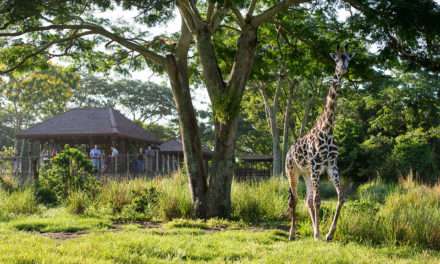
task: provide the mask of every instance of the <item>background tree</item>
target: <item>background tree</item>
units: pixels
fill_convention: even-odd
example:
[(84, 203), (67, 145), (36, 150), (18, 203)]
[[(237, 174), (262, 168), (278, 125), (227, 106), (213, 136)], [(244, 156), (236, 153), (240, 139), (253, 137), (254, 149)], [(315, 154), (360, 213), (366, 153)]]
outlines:
[(80, 107), (117, 107), (129, 114), (132, 120), (138, 120), (144, 123), (150, 124), (166, 118), (171, 119), (175, 114), (175, 109), (171, 89), (165, 85), (161, 85), (151, 82), (144, 82), (137, 80), (131, 80), (125, 79), (114, 81), (102, 78), (91, 76), (86, 76), (81, 79), (81, 83), (79, 89), (75, 90), (73, 100), (74, 104)]
[(20, 148), (15, 138), (16, 133), (29, 126), (48, 117), (65, 111), (68, 103), (79, 82), (79, 76), (74, 73), (71, 69), (48, 64), (48, 69), (37, 70), (32, 72), (10, 73), (5, 77), (3, 77), (0, 86), (0, 100), (2, 107), (0, 114), (2, 119), (1, 132), (4, 136), (4, 144), (7, 145), (14, 143), (16, 151)]

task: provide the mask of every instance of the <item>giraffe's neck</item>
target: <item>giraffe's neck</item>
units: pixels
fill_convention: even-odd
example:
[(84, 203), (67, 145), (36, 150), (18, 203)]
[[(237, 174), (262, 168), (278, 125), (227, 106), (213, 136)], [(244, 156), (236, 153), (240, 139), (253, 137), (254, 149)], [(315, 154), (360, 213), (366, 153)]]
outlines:
[(329, 133), (332, 133), (333, 128), (335, 119), (336, 111), (337, 99), (337, 95), (338, 89), (341, 83), (340, 76), (335, 74), (332, 80), (327, 96), (324, 110), (319, 117), (315, 125), (319, 130)]

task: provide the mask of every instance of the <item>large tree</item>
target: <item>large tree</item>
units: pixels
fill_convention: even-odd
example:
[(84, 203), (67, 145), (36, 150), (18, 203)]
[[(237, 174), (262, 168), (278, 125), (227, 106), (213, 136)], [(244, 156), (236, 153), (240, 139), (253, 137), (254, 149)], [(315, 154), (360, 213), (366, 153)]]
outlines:
[[(40, 1), (5, 1), (0, 8), (0, 13), (5, 14), (0, 22), (3, 31), (0, 35), (7, 38), (1, 57), (7, 58), (3, 72), (9, 72), (27, 63), (27, 59), (34, 56), (49, 57), (69, 55), (75, 59), (87, 62), (92, 69), (104, 69), (113, 65), (118, 67), (131, 58), (137, 63), (140, 57), (157, 70), (166, 72), (170, 81), (178, 114), (185, 155), (185, 162), (190, 181), (194, 208), (197, 216), (228, 216), (231, 206), (230, 194), (233, 170), (233, 163), (235, 136), (241, 99), (252, 68), (257, 42), (257, 31), (260, 26), (292, 5), (301, 3), (303, 0), (285, 0), (275, 4), (251, 2), (213, 1), (201, 2), (177, 0), (176, 4), (182, 19), (182, 26), (178, 39), (157, 37), (149, 41), (144, 32), (134, 32), (126, 26), (116, 25), (107, 19), (98, 18), (93, 14), (98, 9), (109, 9), (120, 3), (124, 9), (136, 10), (139, 14), (136, 20), (139, 24), (150, 26), (167, 19), (173, 10), (174, 1), (108, 1)], [(215, 135), (215, 153), (209, 172), (204, 164), (196, 115), (191, 99), (188, 64), (188, 52), (194, 38), (200, 63), (204, 83), (208, 91), (214, 117)], [(215, 48), (216, 34), (220, 34), (223, 25), (236, 28), (236, 45), (235, 54), (221, 71)], [(97, 49), (100, 43), (106, 43), (106, 47), (113, 50), (111, 56)], [(108, 58), (103, 63), (99, 58)]]
[[(197, 216), (228, 216), (231, 206), (230, 196), (233, 167), (234, 147), (241, 99), (251, 72), (257, 47), (257, 37), (259, 28), (290, 7), (297, 6), (306, 0), (259, 1), (255, 0), (232, 1), (136, 0), (79, 0), (75, 1), (43, 0), (28, 1), (8, 0), (0, 3), (0, 25), (3, 48), (0, 53), (3, 64), (2, 72), (10, 72), (21, 66), (29, 66), (27, 58), (36, 57), (42, 61), (55, 57), (68, 56), (93, 70), (104, 71), (113, 68), (126, 72), (128, 65), (137, 68), (146, 63), (155, 70), (166, 73), (170, 81), (178, 114), (185, 155), (185, 162), (189, 178), (194, 208)], [(188, 66), (189, 54), (193, 41), (196, 45), (193, 53), (197, 54), (197, 69), (202, 72), (202, 80), (208, 92), (214, 118), (214, 138), (215, 151), (212, 163), (208, 171), (203, 162), (201, 144), (196, 115), (191, 99), (190, 82), (191, 73)], [(150, 27), (169, 19), (174, 9), (175, 2), (182, 20), (181, 29), (178, 35), (149, 37), (145, 27)], [(102, 16), (96, 16), (97, 10), (109, 10), (117, 5), (137, 13), (135, 19), (136, 25), (119, 24)], [(217, 52), (218, 44), (224, 41), (225, 34), (232, 35), (235, 43), (229, 52), (230, 56), (218, 57)], [(420, 0), (414, 2), (427, 2)]]
[(0, 79), (0, 103), (2, 110), (0, 114), (2, 121), (0, 128), (0, 132), (5, 138), (6, 143), (16, 142), (15, 138), (15, 134), (21, 130), (27, 128), (36, 122), (59, 113), (66, 110), (67, 104), (78, 85), (79, 81), (79, 76), (70, 69), (53, 65), (49, 65), (44, 69), (36, 69), (31, 72), (11, 73)]
[(75, 105), (81, 107), (112, 107), (121, 108), (129, 114), (132, 120), (137, 120), (141, 122), (150, 124), (166, 118), (170, 119), (175, 116), (175, 108), (171, 89), (165, 85), (161, 85), (153, 82), (136, 80), (123, 79), (114, 81), (107, 78), (102, 78), (91, 76), (86, 76), (81, 79), (79, 88), (73, 91), (74, 95), (72, 99)]

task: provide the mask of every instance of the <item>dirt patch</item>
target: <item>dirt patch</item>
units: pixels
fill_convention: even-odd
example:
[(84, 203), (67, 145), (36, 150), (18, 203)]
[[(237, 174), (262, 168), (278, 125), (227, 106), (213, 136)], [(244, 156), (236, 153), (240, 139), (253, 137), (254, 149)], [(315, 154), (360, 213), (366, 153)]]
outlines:
[(136, 221), (132, 222), (115, 222), (111, 227), (111, 229), (116, 231), (118, 230), (122, 230), (124, 225), (130, 224), (139, 225), (140, 228), (150, 229), (151, 228), (158, 228), (162, 227), (162, 223), (160, 222), (142, 221)]
[(66, 232), (55, 232), (41, 233), (42, 236), (48, 237), (53, 239), (62, 240), (72, 239), (88, 233), (84, 231), (81, 232), (70, 233)]
[(138, 222), (135, 224), (139, 224), (142, 228), (157, 228), (161, 227), (161, 223), (159, 222)]

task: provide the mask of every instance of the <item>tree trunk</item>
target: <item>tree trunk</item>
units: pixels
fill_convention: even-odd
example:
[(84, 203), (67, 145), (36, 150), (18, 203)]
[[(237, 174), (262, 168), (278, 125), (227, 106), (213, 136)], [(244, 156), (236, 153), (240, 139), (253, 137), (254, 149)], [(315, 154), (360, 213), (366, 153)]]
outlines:
[(280, 77), (278, 85), (276, 89), (275, 94), (273, 98), (272, 106), (270, 105), (269, 98), (266, 91), (265, 91), (264, 87), (260, 86), (259, 88), (262, 95), (263, 101), (265, 106), (266, 118), (268, 119), (271, 133), (272, 137), (272, 154), (273, 158), (272, 165), (272, 172), (273, 176), (280, 176), (282, 173), (282, 155), (280, 145), (280, 130), (277, 123), (277, 114), (279, 110), (279, 96), (281, 88), (281, 77)]
[(289, 96), (288, 96), (285, 108), (284, 117), (283, 136), (282, 158), (282, 172), (283, 176), (285, 173), (285, 169), (284, 171), (285, 165), (285, 159), (289, 146), (289, 125), (291, 112), (290, 111), (291, 106), (292, 102), (292, 92), (290, 92)]
[(215, 133), (215, 150), (213, 160), (209, 171), (208, 190), (208, 217), (229, 217), (231, 210), (231, 188), (234, 171), (234, 160), (235, 138), (237, 129), (240, 104), (245, 86), (249, 78), (253, 63), (257, 41), (257, 29), (249, 25), (242, 32), (237, 42), (237, 50), (231, 71), (229, 81), (225, 82), (219, 67), (210, 31), (205, 27), (200, 27), (196, 34), (197, 46), (201, 61), (204, 79), (211, 101), (214, 115)]
[(201, 218), (205, 218), (207, 214), (207, 168), (205, 168), (199, 132), (196, 115), (192, 102), (189, 86), (189, 79), (188, 77), (185, 47), (180, 47), (183, 49), (177, 52), (178, 59), (173, 55), (167, 55), (167, 70), (170, 80), (173, 93), (173, 97), (176, 105), (180, 126), (180, 133), (183, 146), (185, 167), (189, 178), (194, 212), (196, 217)]
[(235, 139), (238, 122), (238, 115), (234, 118), (235, 119), (227, 124), (215, 123), (215, 151), (209, 175), (209, 203), (208, 217), (218, 216), (223, 217), (229, 217), (231, 210), (231, 188), (234, 171), (234, 161)]

